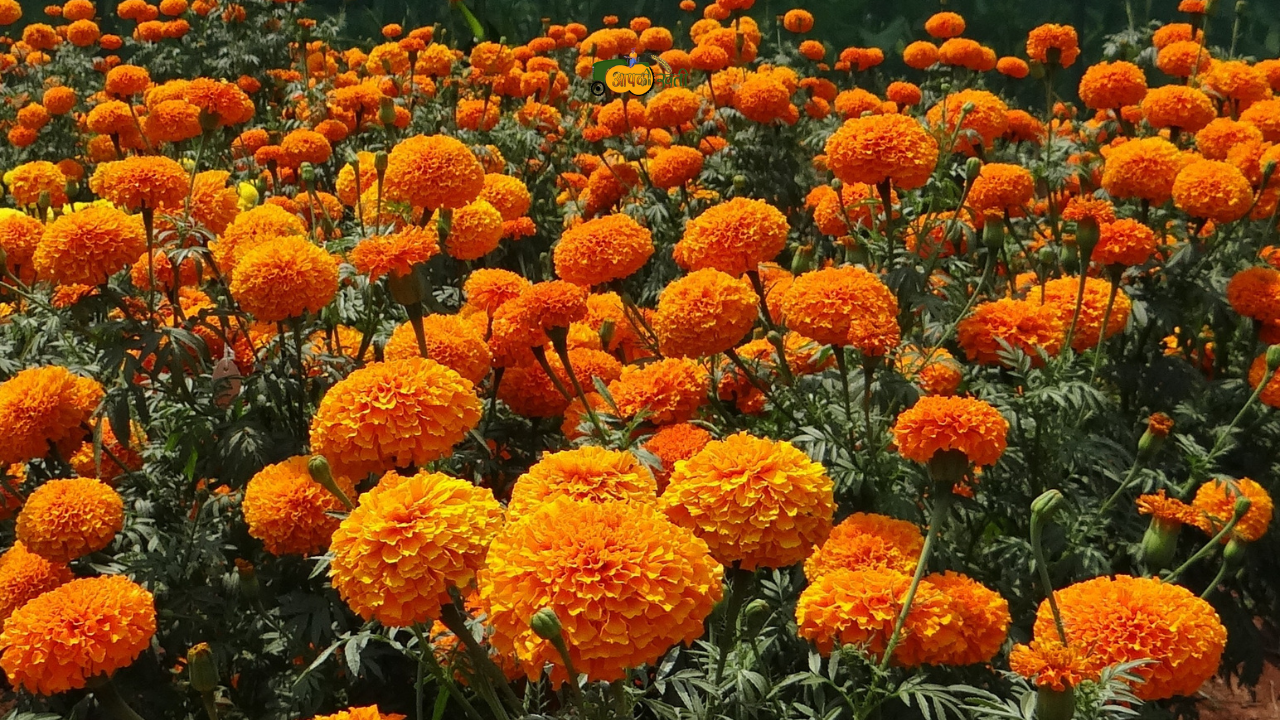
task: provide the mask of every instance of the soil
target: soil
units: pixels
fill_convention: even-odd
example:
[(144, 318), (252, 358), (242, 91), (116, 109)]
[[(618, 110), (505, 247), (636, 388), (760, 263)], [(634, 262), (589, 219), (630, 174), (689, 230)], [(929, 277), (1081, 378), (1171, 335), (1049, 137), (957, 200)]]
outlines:
[(1232, 686), (1217, 677), (1201, 688), (1200, 720), (1280, 720), (1280, 667), (1268, 661), (1264, 666), (1259, 682), (1255, 688)]

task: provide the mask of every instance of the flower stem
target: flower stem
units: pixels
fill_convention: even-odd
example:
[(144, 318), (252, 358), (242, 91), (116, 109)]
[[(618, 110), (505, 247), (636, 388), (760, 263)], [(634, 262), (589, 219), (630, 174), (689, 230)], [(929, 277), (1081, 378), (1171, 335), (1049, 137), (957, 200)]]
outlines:
[(718, 653), (716, 669), (712, 679), (713, 685), (718, 687), (722, 678), (728, 655), (737, 640), (738, 618), (748, 592), (750, 583), (754, 576), (753, 572), (742, 570), (736, 562), (733, 566), (726, 568), (726, 581), (725, 613), (722, 625), (722, 631), (718, 640)]
[(513, 691), (502, 672), (494, 663), (467, 626), (465, 614), (453, 603), (442, 606), (440, 621), (458, 637), (470, 655), (477, 675), (487, 675), (490, 681), (511, 709), (521, 713), (523, 704)]
[(481, 720), (481, 715), (459, 689), (453, 679), (447, 675), (435, 658), (429, 642), (419, 625), (415, 624), (411, 628), (418, 640), (419, 650), (419, 670), (416, 702), (417, 720), (422, 720), (423, 713), (422, 690), (422, 678), (421, 673), (424, 668), (431, 672), (437, 682), (463, 709), (467, 716), (475, 720)]
[(936, 483), (935, 490), (938, 494), (934, 500), (930, 520), (930, 526), (917, 562), (916, 569), (885, 649), (879, 668), (882, 673), (887, 669), (894, 651), (902, 639), (902, 632), (907, 620), (911, 606), (927, 567), (928, 562), (934, 550), (955, 496), (949, 487), (940, 487), (941, 483)]
[(1090, 377), (1089, 385), (1093, 384), (1099, 370), (1109, 323), (1113, 310), (1115, 301), (1119, 290), (1120, 278), (1120, 272), (1112, 272), (1111, 286), (1107, 304), (1104, 312), (1102, 324), (1099, 330), (1099, 335), (1095, 350), (1095, 354)]
[[(1227, 427), (1221, 433), (1206, 457), (1206, 463), (1210, 463), (1215, 460), (1220, 453), (1224, 451), (1224, 446), (1246, 413), (1258, 399), (1264, 389), (1268, 386), (1276, 371), (1268, 368), (1251, 395)], [(1187, 482), (1181, 489), (1180, 493), (1182, 497), (1187, 498), (1197, 483), (1202, 477), (1202, 473), (1192, 472)]]
[(1059, 607), (1055, 597), (1055, 593), (1042, 545), (1042, 539), (1043, 523), (1041, 514), (1033, 512), (1031, 521), (1030, 534), (1030, 542), (1040, 581), (1044, 587), (1044, 591), (1053, 616), (1055, 627), (1061, 642), (1064, 646), (1069, 645)]
[(100, 682), (94, 681), (93, 686), (93, 694), (103, 708), (118, 720), (144, 720), (141, 716), (131, 708), (121, 696), (109, 677), (103, 676)]
[(1176, 569), (1161, 579), (1167, 583), (1173, 583), (1192, 565), (1212, 552), (1213, 548), (1221, 544), (1222, 540), (1226, 538), (1243, 516), (1244, 512), (1236, 512), (1228, 523), (1189, 559)]

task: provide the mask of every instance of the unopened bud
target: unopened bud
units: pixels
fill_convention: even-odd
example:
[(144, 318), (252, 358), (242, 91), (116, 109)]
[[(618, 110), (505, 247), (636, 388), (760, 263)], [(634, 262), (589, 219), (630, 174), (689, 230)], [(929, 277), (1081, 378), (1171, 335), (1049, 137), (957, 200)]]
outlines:
[(1243, 517), (1249, 510), (1253, 502), (1247, 497), (1243, 495), (1238, 495), (1235, 502), (1234, 511), (1234, 518), (1238, 519)]
[(561, 623), (554, 609), (547, 606), (534, 613), (530, 620), (530, 628), (541, 638), (553, 642), (559, 642), (563, 640)]
[(772, 613), (772, 608), (766, 600), (758, 598), (745, 605), (743, 616), (743, 626), (744, 636), (751, 637), (759, 633)]
[(1040, 263), (1044, 266), (1051, 267), (1059, 261), (1059, 256), (1053, 248), (1049, 247), (1044, 247), (1039, 251), (1038, 258)]
[(353, 502), (336, 482), (332, 474), (330, 465), (324, 455), (313, 455), (308, 462), (309, 473), (314, 481), (322, 486), (340, 500), (344, 506), (350, 509), (354, 508)]
[(613, 338), (615, 334), (616, 328), (615, 324), (613, 320), (604, 320), (602, 323), (598, 333), (601, 341), (602, 347), (606, 349), (610, 347)]
[(1247, 543), (1237, 538), (1232, 538), (1225, 547), (1223, 554), (1223, 562), (1229, 570), (1234, 570), (1239, 568), (1243, 564), (1247, 550)]
[(199, 125), (202, 131), (206, 133), (216, 130), (220, 123), (220, 118), (218, 114), (207, 109), (201, 109), (198, 118)]
[(305, 189), (310, 190), (314, 188), (315, 178), (315, 171), (313, 165), (309, 162), (303, 162), (299, 167), (299, 174)]
[(738, 174), (734, 176), (732, 180), (733, 184), (736, 189), (741, 190), (746, 187), (747, 179), (745, 175)]
[(1055, 690), (1049, 686), (1041, 686), (1038, 690), (1035, 717), (1039, 720), (1072, 720), (1075, 710), (1074, 688), (1068, 685), (1064, 691)]
[(1043, 493), (1032, 502), (1031, 507), (1034, 519), (1039, 522), (1046, 522), (1051, 521), (1054, 515), (1060, 507), (1065, 498), (1059, 490), (1052, 489)]
[(1154, 516), (1144, 534), (1141, 545), (1142, 557), (1150, 572), (1156, 572), (1169, 567), (1176, 551), (1178, 538), (1181, 530), (1181, 523), (1164, 521)]
[(794, 253), (791, 264), (791, 270), (792, 274), (797, 275), (802, 274), (812, 268), (813, 260), (815, 256), (815, 248), (811, 245), (807, 245), (800, 248)]
[(978, 157), (972, 157), (967, 160), (966, 167), (966, 180), (971, 183), (977, 179), (981, 171), (983, 163)]
[(1270, 159), (1264, 164), (1262, 171), (1262, 178), (1261, 187), (1266, 188), (1269, 186), (1271, 178), (1273, 177), (1278, 164), (1276, 159)]
[(375, 154), (374, 161), (374, 166), (379, 177), (382, 177), (386, 172), (388, 165), (388, 156), (386, 151), (379, 151)]
[(379, 120), (385, 126), (390, 126), (394, 123), (395, 117), (395, 105), (393, 99), (385, 96), (381, 98), (379, 108)]
[(241, 592), (247, 599), (254, 600), (259, 596), (260, 587), (256, 575), (256, 571), (252, 563), (241, 559), (236, 559), (235, 563), (240, 583), (240, 588)]
[(1004, 246), (1005, 238), (1004, 224), (997, 219), (989, 218), (983, 228), (983, 241), (986, 248), (991, 251), (998, 251)]
[(1266, 351), (1265, 359), (1267, 370), (1275, 372), (1280, 366), (1280, 344), (1269, 346)]
[(214, 691), (219, 683), (219, 676), (210, 647), (207, 643), (199, 643), (188, 649), (187, 660), (190, 686), (199, 693), (209, 693)]
[(1100, 229), (1096, 221), (1091, 218), (1085, 218), (1077, 223), (1076, 244), (1079, 249), (1082, 264), (1087, 264), (1099, 239)]

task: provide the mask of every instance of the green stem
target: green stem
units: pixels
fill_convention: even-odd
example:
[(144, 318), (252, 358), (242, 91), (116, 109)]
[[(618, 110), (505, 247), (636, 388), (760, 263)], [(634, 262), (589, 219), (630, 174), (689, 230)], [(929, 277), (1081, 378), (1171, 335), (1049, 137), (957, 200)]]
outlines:
[[(466, 714), (473, 720), (481, 720), (482, 717), (458, 687), (454, 681), (439, 664), (435, 658), (429, 642), (417, 624), (410, 627), (419, 641), (419, 699), (421, 695), (421, 670), (424, 666), (430, 671), (437, 681), (446, 691), (463, 709)], [(422, 716), (422, 704), (420, 701), (417, 706), (419, 720)]]
[[(1225, 430), (1220, 435), (1206, 457), (1206, 468), (1223, 450), (1226, 443), (1246, 413), (1258, 399), (1263, 391), (1268, 385), (1276, 371), (1268, 368), (1256, 388)], [(1187, 482), (1181, 489), (1180, 493), (1183, 498), (1187, 497), (1201, 478), (1201, 473), (1192, 472)]]
[(1099, 335), (1095, 350), (1095, 356), (1093, 362), (1089, 384), (1092, 385), (1096, 378), (1099, 368), (1110, 319), (1119, 289), (1120, 273), (1113, 272), (1110, 292), (1103, 317), (1103, 321), (1099, 331)]
[(215, 696), (213, 692), (200, 693), (204, 710), (209, 720), (219, 720), (219, 716), (216, 704)]
[(1080, 258), (1081, 266), (1076, 298), (1071, 322), (1063, 344), (1063, 350), (1065, 351), (1071, 348), (1071, 343), (1075, 333), (1083, 302), (1088, 274), (1088, 268), (1090, 259), (1082, 253)]
[(109, 677), (102, 676), (101, 682), (94, 681), (93, 694), (101, 706), (111, 715), (120, 720), (144, 720), (141, 716), (129, 706), (121, 696)]
[(1217, 573), (1211, 582), (1200, 595), (1201, 599), (1207, 600), (1214, 592), (1225, 577), (1228, 571), (1228, 564), (1224, 561), (1221, 565)]
[(941, 487), (946, 483), (935, 483), (934, 491), (939, 493), (934, 500), (930, 520), (930, 526), (917, 562), (917, 566), (893, 629), (886, 646), (879, 668), (882, 675), (887, 669), (894, 651), (900, 642), (910, 609), (917, 591), (948, 515), (954, 496), (949, 486)]
[(1106, 510), (1114, 504), (1119, 498), (1132, 484), (1137, 478), (1142, 465), (1140, 457), (1136, 457), (1130, 469), (1125, 478), (1113, 494), (1101, 505), (1096, 514), (1097, 517), (1102, 517)]
[(1233, 529), (1244, 513), (1233, 514), (1230, 521), (1201, 548), (1190, 558), (1180, 566), (1162, 579), (1165, 583), (1173, 583), (1192, 565), (1211, 553)]
[(563, 338), (554, 338), (552, 344), (564, 367), (577, 397), (582, 404), (585, 412), (589, 419), (596, 433), (602, 442), (606, 442), (608, 437), (605, 429), (597, 414), (588, 399), (571, 363), (566, 342)]
[(751, 571), (742, 570), (736, 561), (733, 566), (726, 568), (726, 581), (725, 613), (722, 624), (722, 631), (717, 643), (718, 649), (717, 665), (712, 680), (713, 685), (718, 687), (722, 678), (728, 655), (737, 640), (738, 619), (745, 599), (748, 594), (748, 586), (754, 575)]
[(487, 675), (502, 697), (512, 710), (520, 713), (523, 709), (523, 704), (510, 686), (500, 668), (492, 661), (486, 649), (481, 646), (467, 626), (465, 616), (455, 603), (442, 606), (440, 621), (458, 637), (470, 655), (477, 675)]
[(1059, 639), (1064, 646), (1069, 645), (1059, 607), (1056, 600), (1054, 588), (1049, 573), (1048, 567), (1042, 545), (1042, 538), (1043, 524), (1041, 514), (1033, 512), (1030, 530), (1030, 541), (1033, 554), (1040, 580), (1043, 586), (1047, 601), (1050, 607)]

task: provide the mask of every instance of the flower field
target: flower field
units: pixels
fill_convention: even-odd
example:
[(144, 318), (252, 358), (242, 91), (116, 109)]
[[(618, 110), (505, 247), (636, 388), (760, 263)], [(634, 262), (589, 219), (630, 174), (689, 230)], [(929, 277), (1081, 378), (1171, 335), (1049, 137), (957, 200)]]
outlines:
[(751, 0), (682, 0), (677, 24), (630, 18), (546, 17), (536, 37), (492, 37), (464, 1), (449, 4), (459, 24), (385, 28), (377, 41), (350, 40), (341, 19), (296, 2), (185, 0), (66, 1), (35, 17), (14, 0), (0, 0), (0, 169), (0, 663), (4, 719), (518, 720), (522, 718), (1047, 720), (1194, 717), (1206, 682), (1257, 683), (1280, 632), (1280, 542), (1270, 533), (1280, 438), (1280, 61), (1237, 53), (1241, 6), (1225, 48), (1210, 41), (1233, 16), (1210, 0), (1161, 0), (1156, 22), (1117, 27), (1092, 57), (1070, 24), (1022, 28), (1016, 46), (989, 47), (955, 11), (908, 19), (914, 39), (891, 47), (831, 47), (802, 7), (776, 15)]

